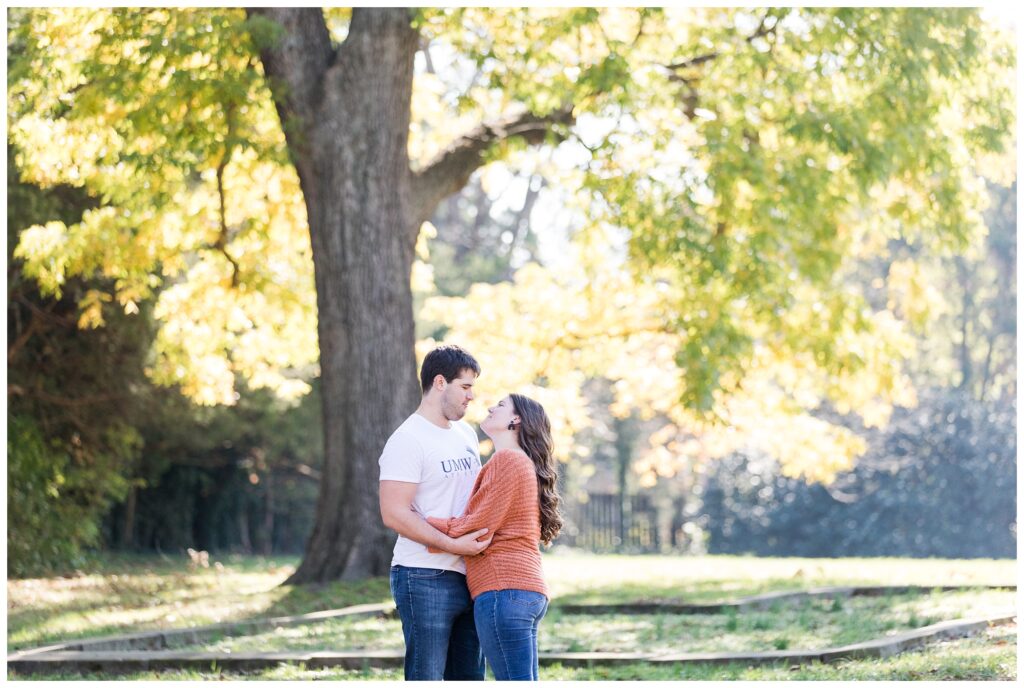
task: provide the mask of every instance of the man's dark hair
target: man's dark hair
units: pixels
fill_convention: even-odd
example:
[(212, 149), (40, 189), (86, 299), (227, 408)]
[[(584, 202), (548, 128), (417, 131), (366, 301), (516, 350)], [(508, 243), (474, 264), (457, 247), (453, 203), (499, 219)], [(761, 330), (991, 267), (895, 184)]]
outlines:
[(480, 366), (473, 356), (457, 345), (443, 345), (430, 352), (424, 359), (421, 370), (421, 386), (424, 394), (431, 388), (433, 381), (438, 374), (443, 375), (446, 382), (451, 382), (460, 375), (463, 370), (470, 369), (478, 376), (481, 371)]

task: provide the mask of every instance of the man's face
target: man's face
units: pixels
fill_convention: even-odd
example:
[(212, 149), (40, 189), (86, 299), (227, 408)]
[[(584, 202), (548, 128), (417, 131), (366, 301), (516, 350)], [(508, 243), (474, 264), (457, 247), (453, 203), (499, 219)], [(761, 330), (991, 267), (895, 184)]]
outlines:
[(458, 376), (446, 385), (442, 397), (442, 412), (446, 419), (453, 421), (462, 419), (466, 412), (470, 401), (474, 398), (473, 389), (477, 375), (470, 369), (463, 369)]

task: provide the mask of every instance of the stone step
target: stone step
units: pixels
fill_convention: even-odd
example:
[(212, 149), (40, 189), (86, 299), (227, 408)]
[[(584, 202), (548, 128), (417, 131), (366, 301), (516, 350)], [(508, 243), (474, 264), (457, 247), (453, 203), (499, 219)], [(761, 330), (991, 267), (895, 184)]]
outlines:
[[(280, 664), (303, 664), (308, 668), (340, 668), (358, 670), (373, 668), (396, 668), (402, 666), (404, 653), (400, 650), (364, 650), (344, 652), (191, 652), (168, 650), (123, 652), (115, 651), (62, 651), (8, 657), (8, 670), (21, 674), (78, 673), (116, 674), (177, 669), (204, 671), (248, 672), (272, 668)], [(946, 621), (886, 637), (841, 647), (809, 650), (725, 653), (665, 653), (661, 654), (594, 652), (540, 653), (540, 663), (546, 666), (559, 663), (564, 666), (585, 667), (643, 663), (660, 664), (724, 664), (736, 662), (748, 665), (784, 663), (791, 665), (873, 657), (888, 657), (938, 639), (965, 637), (992, 626), (1015, 623), (1015, 612), (985, 617)]]
[(8, 655), (8, 663), (13, 659), (51, 653), (156, 650), (166, 649), (175, 644), (180, 645), (200, 644), (217, 637), (230, 637), (253, 634), (272, 630), (276, 628), (316, 623), (347, 617), (357, 618), (362, 617), (387, 616), (395, 613), (394, 603), (360, 605), (299, 615), (234, 621), (192, 628), (169, 629), (70, 641), (17, 651)]
[(1016, 590), (1016, 585), (956, 585), (934, 586), (901, 585), (897, 586), (839, 586), (821, 587), (804, 590), (774, 592), (746, 597), (730, 602), (702, 603), (656, 603), (552, 604), (552, 609), (560, 609), (563, 613), (576, 614), (719, 614), (730, 611), (741, 612), (770, 609), (773, 605), (796, 602), (806, 599), (831, 599), (858, 596), (875, 596), (909, 594), (913, 593), (924, 594), (934, 591), (949, 592), (984, 589), (999, 590)]

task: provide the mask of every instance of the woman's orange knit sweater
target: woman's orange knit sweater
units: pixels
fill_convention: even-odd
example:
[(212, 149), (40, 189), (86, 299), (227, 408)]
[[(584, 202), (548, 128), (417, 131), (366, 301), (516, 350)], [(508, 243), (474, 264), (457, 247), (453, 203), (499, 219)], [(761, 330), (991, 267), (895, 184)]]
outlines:
[(509, 449), (496, 452), (479, 473), (463, 516), (444, 519), (433, 517), (427, 519), (429, 523), (451, 537), (457, 537), (484, 527), (493, 538), (491, 544), (479, 555), (465, 557), (469, 592), (474, 599), (484, 592), (509, 589), (535, 591), (547, 596), (539, 550), (540, 532), (540, 515), (537, 477), (532, 460), (522, 451)]

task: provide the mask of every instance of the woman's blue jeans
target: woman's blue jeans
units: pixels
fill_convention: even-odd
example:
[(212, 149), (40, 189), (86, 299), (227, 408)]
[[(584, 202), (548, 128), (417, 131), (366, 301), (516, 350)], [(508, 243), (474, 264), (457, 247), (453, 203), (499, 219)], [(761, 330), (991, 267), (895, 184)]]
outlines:
[(473, 602), (469, 594), (464, 574), (438, 569), (393, 566), (390, 575), (391, 588), (401, 620), (406, 649), (405, 660), (405, 680), (484, 680), (484, 660), (474, 623)]
[(509, 589), (484, 592), (475, 599), (474, 613), (477, 632), (485, 656), (497, 680), (538, 680), (538, 626), (548, 608), (548, 600), (543, 594), (531, 591)]

